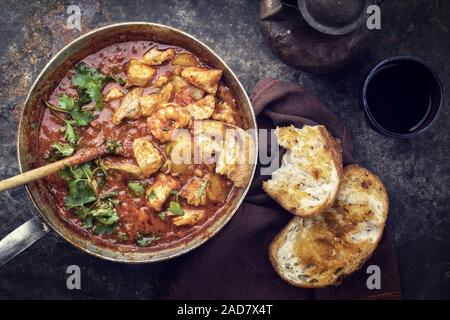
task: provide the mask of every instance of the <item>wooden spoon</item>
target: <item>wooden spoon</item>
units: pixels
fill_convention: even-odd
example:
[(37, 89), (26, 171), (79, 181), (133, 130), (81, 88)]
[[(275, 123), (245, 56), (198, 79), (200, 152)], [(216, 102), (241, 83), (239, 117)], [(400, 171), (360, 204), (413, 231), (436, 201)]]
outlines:
[(67, 166), (73, 166), (81, 164), (98, 158), (108, 153), (106, 146), (101, 146), (97, 148), (90, 148), (83, 150), (81, 150), (74, 155), (32, 170), (23, 173), (7, 179), (0, 181), (0, 192), (9, 189), (19, 186), (44, 177), (54, 173), (62, 169)]

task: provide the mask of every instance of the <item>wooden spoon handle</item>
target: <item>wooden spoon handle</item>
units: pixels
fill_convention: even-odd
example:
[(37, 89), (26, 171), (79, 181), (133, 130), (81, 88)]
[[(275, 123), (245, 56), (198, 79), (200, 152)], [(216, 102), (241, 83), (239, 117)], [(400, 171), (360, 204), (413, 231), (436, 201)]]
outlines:
[(75, 155), (49, 164), (29, 171), (23, 173), (13, 177), (0, 181), (0, 192), (9, 189), (19, 186), (44, 177), (56, 172), (62, 169), (67, 166), (75, 166), (100, 157), (106, 154), (106, 148), (102, 147), (97, 148), (91, 148), (79, 151)]

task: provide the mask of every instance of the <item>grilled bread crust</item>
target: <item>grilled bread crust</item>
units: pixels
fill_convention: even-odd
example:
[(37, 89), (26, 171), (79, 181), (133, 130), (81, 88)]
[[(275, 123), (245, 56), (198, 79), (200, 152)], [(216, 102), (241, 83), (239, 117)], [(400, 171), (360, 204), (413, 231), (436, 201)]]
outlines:
[(342, 151), (339, 142), (332, 137), (324, 126), (304, 126), (301, 130), (292, 126), (287, 127), (277, 127), (276, 132), (279, 144), (288, 151), (283, 157), (281, 167), (274, 172), (271, 179), (263, 183), (263, 190), (272, 198), (288, 211), (295, 215), (305, 217), (320, 214), (333, 205), (337, 194), (342, 177)]
[(293, 285), (308, 288), (318, 288), (330, 285), (339, 285), (344, 277), (359, 269), (372, 254), (381, 239), (388, 212), (388, 196), (382, 181), (368, 170), (355, 165), (351, 165), (344, 168), (344, 177), (334, 206), (321, 215), (309, 218), (295, 217), (288, 224), (276, 237), (271, 244), (269, 250), (270, 260), (276, 272), (285, 280)]

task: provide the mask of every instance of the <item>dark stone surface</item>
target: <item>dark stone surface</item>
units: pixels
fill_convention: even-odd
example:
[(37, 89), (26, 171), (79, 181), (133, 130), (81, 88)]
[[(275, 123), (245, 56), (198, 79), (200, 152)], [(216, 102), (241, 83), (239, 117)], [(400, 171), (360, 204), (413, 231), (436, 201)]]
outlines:
[[(450, 90), (450, 1), (424, 0), (385, 1), (382, 10), (382, 30), (378, 31), (368, 51), (349, 67), (335, 74), (316, 76), (291, 69), (276, 59), (265, 45), (257, 26), (258, 0), (210, 1), (117, 1), (76, 1), (81, 5), (84, 32), (89, 28), (120, 21), (151, 21), (175, 26), (192, 34), (211, 46), (232, 67), (249, 92), (259, 79), (269, 76), (301, 83), (313, 90), (337, 113), (345, 120), (354, 138), (357, 161), (382, 177), (389, 191), (391, 203), (388, 227), (395, 241), (401, 274), (404, 298), (450, 298), (450, 163), (448, 159), (450, 148), (449, 106), (447, 98), (439, 118), (431, 129), (419, 137), (409, 140), (396, 140), (384, 137), (370, 129), (359, 106), (360, 83), (371, 66), (381, 59), (394, 55), (407, 54), (421, 57), (435, 67), (443, 83), (445, 96)], [(73, 248), (52, 232), (0, 270), (0, 298), (154, 298), (164, 285), (165, 267), (163, 263), (137, 266), (116, 264), (91, 257)], [(80, 33), (62, 28), (66, 5), (47, 1), (22, 2), (14, 1), (1, 1), (0, 34), (2, 41), (0, 48), (0, 179), (18, 173), (15, 150), (15, 140), (18, 112), (29, 87), (50, 56), (68, 40)], [(0, 194), (0, 238), (31, 217), (34, 211), (23, 187)], [(82, 291), (68, 291), (65, 284), (67, 265), (78, 264), (82, 271)]]

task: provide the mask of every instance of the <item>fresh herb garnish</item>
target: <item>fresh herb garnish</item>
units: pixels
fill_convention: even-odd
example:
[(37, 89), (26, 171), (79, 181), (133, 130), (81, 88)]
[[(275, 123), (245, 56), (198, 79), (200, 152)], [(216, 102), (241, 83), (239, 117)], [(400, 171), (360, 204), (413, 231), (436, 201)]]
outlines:
[[(79, 91), (76, 98), (71, 97), (66, 94), (62, 94), (58, 100), (58, 106), (54, 106), (47, 102), (45, 103), (54, 113), (61, 112), (70, 115), (70, 119), (66, 119), (62, 117), (58, 116), (66, 124), (64, 135), (65, 139), (73, 146), (77, 145), (79, 138), (79, 134), (75, 131), (74, 126), (83, 127), (88, 126), (94, 117), (93, 113), (82, 107), (94, 100), (97, 109), (102, 110), (104, 106), (102, 96), (102, 89), (104, 84), (109, 81), (115, 81), (122, 85), (126, 82), (124, 80), (111, 73), (107, 76), (95, 69), (89, 67), (82, 62), (75, 67), (75, 74), (72, 80), (72, 84), (76, 86)], [(120, 146), (112, 145), (113, 151)]]
[(97, 207), (97, 208), (90, 211), (90, 215), (96, 218), (97, 221), (104, 225), (111, 225), (117, 222), (119, 218), (113, 204), (109, 202), (105, 203), (103, 203)]
[(111, 80), (115, 81), (116, 82), (120, 85), (125, 85), (126, 81), (120, 77), (117, 77), (119, 76), (112, 74), (114, 73), (110, 73), (106, 79), (106, 81)]
[(118, 234), (118, 239), (122, 241), (127, 241), (129, 238), (128, 234), (125, 232), (119, 231)]
[(54, 150), (59, 157), (67, 157), (71, 156), (74, 152), (74, 148), (69, 144), (68, 144), (56, 142), (51, 145)]
[(184, 215), (184, 211), (179, 203), (180, 202), (170, 201), (168, 211), (174, 215), (179, 216), (180, 216)]
[(94, 162), (96, 166), (96, 167), (93, 172), (93, 176), (97, 177), (96, 178), (96, 180), (99, 186), (102, 187), (106, 184), (107, 170), (101, 161), (101, 160), (96, 159)]
[(95, 101), (97, 110), (102, 110), (104, 106), (102, 98), (102, 90), (103, 84), (109, 79), (97, 70), (89, 67), (86, 64), (82, 63), (75, 66), (75, 75), (72, 80), (72, 84), (73, 84), (84, 94), (88, 95), (91, 100)]
[(75, 122), (76, 125), (81, 127), (89, 125), (93, 118), (92, 112), (88, 111), (83, 111), (82, 109), (83, 101), (79, 100), (75, 100), (67, 95), (65, 93), (59, 97), (58, 103), (59, 101), (59, 108), (67, 112)]
[(158, 240), (162, 238), (158, 236), (145, 236), (139, 233), (136, 236), (136, 241), (138, 246), (141, 247), (146, 247), (150, 246), (153, 242)]
[(64, 136), (67, 142), (68, 140), (69, 144), (73, 146), (77, 144), (79, 139), (79, 134), (74, 130), (73, 126), (75, 122), (76, 121), (70, 120), (64, 120), (66, 124), (66, 126)]
[(115, 153), (117, 150), (118, 149), (122, 148), (122, 144), (121, 141), (112, 139), (108, 139), (106, 143), (106, 147), (109, 153)]
[(111, 234), (115, 231), (116, 225), (116, 224), (107, 225), (101, 224), (99, 224), (95, 226), (93, 230), (95, 234), (99, 235), (106, 234), (110, 235)]
[[(132, 181), (128, 183), (128, 185), (129, 189), (133, 192), (135, 196), (140, 197), (144, 194), (145, 190), (144, 188), (144, 184), (140, 182), (134, 181)], [(155, 192), (152, 189), (153, 193)]]
[(66, 167), (58, 173), (68, 184), (68, 195), (65, 200), (66, 209), (72, 210), (75, 214), (79, 216), (85, 228), (92, 228), (94, 233), (99, 235), (104, 234), (112, 234), (115, 230), (119, 217), (115, 208), (119, 204), (116, 198), (118, 194), (118, 190), (112, 190), (98, 194), (97, 190), (99, 174), (103, 175), (104, 171), (99, 161), (85, 163), (76, 167)]
[(167, 213), (165, 212), (160, 212), (158, 215), (158, 217), (161, 219), (159, 220), (166, 221)]
[(198, 196), (201, 197), (202, 197), (205, 192), (208, 185), (208, 180), (204, 180), (201, 184), (198, 190)]
[(169, 193), (172, 195), (175, 195), (175, 201), (170, 201), (168, 211), (169, 212), (174, 215), (179, 216), (180, 216), (184, 215), (184, 211), (181, 207), (180, 203), (179, 202), (179, 198), (180, 192), (177, 190), (173, 190)]
[(96, 69), (88, 67), (86, 64), (82, 63), (75, 66), (75, 75), (71, 82), (80, 90), (80, 96), (84, 95), (83, 100), (87, 103), (92, 100), (96, 103), (96, 107), (98, 110), (102, 110), (104, 106), (102, 96), (102, 89), (104, 84), (109, 81), (114, 81), (123, 86), (126, 82), (125, 80), (111, 73), (109, 75), (105, 75), (100, 72)]
[(176, 199), (177, 203), (178, 201), (178, 200), (180, 193), (178, 190), (171, 190), (170, 193), (171, 195), (175, 195)]
[(68, 209), (72, 209), (78, 207), (82, 207), (97, 200), (96, 192), (93, 185), (92, 174), (90, 163), (86, 163), (75, 168), (70, 168), (71, 175), (68, 180), (68, 184), (69, 194), (65, 200), (65, 204)]
[(148, 194), (147, 198), (148, 200), (152, 200), (156, 198), (156, 194), (154, 190), (150, 190), (152, 191)]

